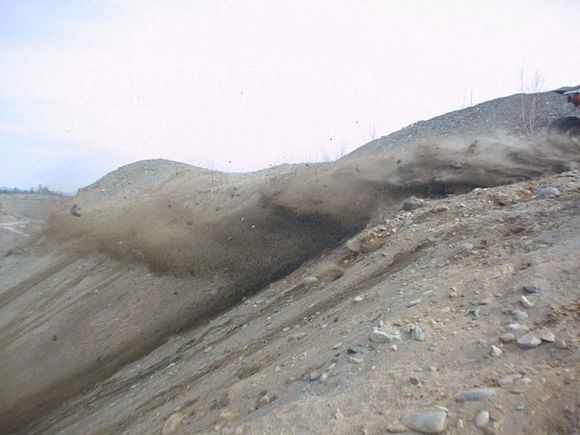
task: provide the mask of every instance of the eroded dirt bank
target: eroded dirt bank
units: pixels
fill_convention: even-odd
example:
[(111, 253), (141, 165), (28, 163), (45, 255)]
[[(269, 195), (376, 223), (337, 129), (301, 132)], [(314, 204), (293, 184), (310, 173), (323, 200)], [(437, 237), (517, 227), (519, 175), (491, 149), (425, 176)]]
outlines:
[[(513, 139), (435, 140), (430, 144), (407, 151), (387, 152), (331, 164), (288, 167), (247, 175), (219, 174), (165, 161), (143, 162), (120, 169), (81, 192), (75, 200), (82, 210), (80, 218), (65, 211), (52, 215), (44, 234), (2, 259), (2, 291), (0, 295), (0, 367), (3, 383), (0, 393), (0, 420), (4, 428), (17, 429), (37, 420), (67, 398), (117, 372), (115, 376), (77, 399), (85, 404), (77, 409), (68, 404), (28, 430), (53, 430), (90, 422), (96, 431), (155, 431), (166, 402), (185, 411), (192, 433), (211, 429), (223, 404), (203, 412), (198, 410), (212, 396), (248, 387), (247, 382), (264, 383), (254, 374), (302, 346), (303, 331), (293, 332), (296, 325), (325, 315), (342, 317), (337, 310), (354, 310), (342, 320), (351, 325), (363, 304), (351, 305), (350, 297), (391, 286), (392, 276), (418, 270), (417, 262), (429, 251), (433, 274), (440, 271), (440, 245), (429, 235), (437, 225), (452, 226), (461, 216), (431, 211), (418, 222), (396, 229), (408, 235), (408, 241), (386, 231), (376, 237), (382, 250), (365, 259), (340, 250), (343, 242), (371, 223), (395, 215), (402, 200), (412, 194), (431, 197), (508, 183), (574, 168), (580, 160), (576, 146), (551, 143), (539, 138), (524, 143)], [(264, 294), (272, 294), (278, 304), (262, 313), (262, 304), (237, 306), (212, 322), (227, 322), (217, 330), (206, 321), (297, 268), (306, 274), (304, 263), (326, 251), (328, 255), (312, 265), (324, 270), (326, 262), (347, 271), (335, 284), (322, 284), (343, 273), (321, 271), (317, 283), (299, 284), (300, 275), (273, 284)], [(553, 201), (563, 206), (565, 221), (554, 230), (567, 248), (572, 248), (577, 202), (574, 189)], [(500, 211), (536, 205), (538, 217), (545, 213), (533, 200), (533, 185), (524, 200), (505, 200)], [(130, 389), (150, 381), (164, 367), (176, 375), (175, 382), (164, 376), (141, 394), (132, 395)], [(489, 224), (487, 196), (479, 205), (482, 215), (471, 231), (481, 236)], [(247, 409), (240, 413), (240, 424), (268, 424), (269, 419)], [(301, 374), (287, 385), (301, 385), (286, 399), (291, 407), (304, 405), (291, 404), (304, 388)], [(255, 359), (269, 342), (281, 349), (261, 362)], [(219, 330), (225, 334), (223, 350), (206, 341)], [(386, 301), (412, 297), (407, 288), (398, 288), (402, 294), (383, 293)], [(109, 412), (95, 414), (86, 409), (87, 399), (100, 409), (108, 399)], [(318, 360), (317, 349), (324, 344), (316, 338), (305, 352)], [(473, 264), (447, 264), (449, 270), (471, 271)], [(578, 270), (562, 266), (570, 277), (557, 278), (570, 283)], [(238, 311), (248, 309), (254, 320), (240, 321)], [(173, 368), (183, 359), (193, 365), (184, 371)], [(371, 316), (386, 317), (374, 308), (356, 322)], [(276, 390), (262, 403), (286, 393)], [(140, 361), (118, 372), (122, 366), (145, 355)], [(188, 337), (178, 348), (173, 347), (179, 338)], [(577, 181), (575, 174), (557, 180)], [(278, 317), (281, 328), (268, 326)], [(301, 366), (312, 370), (314, 359)], [(289, 310), (286, 317), (277, 315), (282, 308)], [(209, 378), (213, 379), (211, 386), (200, 386)], [(318, 293), (322, 299), (317, 302), (311, 298)], [(127, 369), (127, 379), (117, 384)], [(576, 260), (574, 250), (565, 254)], [(495, 264), (481, 263), (482, 270)], [(515, 245), (521, 235), (512, 236)], [(248, 404), (245, 395), (238, 402)]]

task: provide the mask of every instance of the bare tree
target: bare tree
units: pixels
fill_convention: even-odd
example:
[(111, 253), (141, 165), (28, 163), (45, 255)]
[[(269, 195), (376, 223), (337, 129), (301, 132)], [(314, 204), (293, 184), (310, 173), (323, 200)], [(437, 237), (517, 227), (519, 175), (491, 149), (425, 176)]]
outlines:
[(542, 90), (545, 82), (541, 73), (537, 70), (535, 70), (533, 75), (530, 79), (526, 81), (526, 77), (524, 69), (522, 68), (519, 75), (522, 107), (522, 119), (523, 129), (526, 135), (530, 135), (536, 132), (537, 126), (537, 111), (539, 100), (537, 93)]

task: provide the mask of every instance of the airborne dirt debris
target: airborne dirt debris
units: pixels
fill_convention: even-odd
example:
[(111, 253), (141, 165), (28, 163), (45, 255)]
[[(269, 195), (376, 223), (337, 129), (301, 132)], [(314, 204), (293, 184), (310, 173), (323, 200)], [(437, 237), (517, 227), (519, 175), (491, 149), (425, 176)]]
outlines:
[[(221, 174), (167, 161), (144, 161), (120, 169), (80, 192), (73, 202), (83, 209), (81, 216), (70, 216), (71, 202), (58, 207), (41, 234), (31, 237), (0, 259), (0, 425), (4, 432), (39, 433), (147, 433), (378, 433), (418, 430), (434, 433), (570, 433), (579, 430), (578, 343), (580, 260), (580, 158), (576, 145), (551, 144), (540, 135), (527, 141), (480, 137), (475, 151), (470, 140), (452, 138), (407, 150), (356, 155), (334, 164), (289, 166), (247, 175)], [(537, 195), (547, 186), (558, 190), (559, 195)], [(414, 195), (420, 207), (402, 205)]]

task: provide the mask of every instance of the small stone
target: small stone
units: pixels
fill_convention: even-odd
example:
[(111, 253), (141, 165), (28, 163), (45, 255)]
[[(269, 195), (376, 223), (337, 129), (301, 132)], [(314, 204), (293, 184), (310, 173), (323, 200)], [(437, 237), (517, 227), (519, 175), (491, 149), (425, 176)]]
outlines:
[(529, 331), (529, 327), (528, 326), (516, 323), (513, 323), (506, 325), (505, 329), (508, 331), (512, 331), (525, 332)]
[(225, 423), (233, 421), (240, 417), (240, 413), (238, 412), (223, 410), (220, 414), (219, 418), (220, 422)]
[(517, 411), (524, 411), (525, 409), (525, 405), (523, 404), (518, 404), (513, 408)]
[(446, 425), (447, 415), (445, 412), (437, 410), (429, 410), (425, 411), (410, 412), (404, 415), (401, 422), (408, 428), (420, 432), (430, 434), (444, 432)]
[(529, 317), (527, 313), (522, 311), (514, 311), (513, 316), (515, 321), (522, 321), (528, 318)]
[(529, 378), (527, 377), (523, 377), (518, 379), (514, 382), (518, 385), (528, 385), (533, 381)]
[(406, 432), (406, 427), (398, 423), (392, 423), (387, 425), (386, 429), (388, 433), (392, 433), (397, 434)]
[(175, 433), (178, 429), (186, 415), (179, 413), (174, 413), (167, 419), (162, 428), (162, 435), (167, 435)]
[(423, 331), (420, 327), (416, 325), (416, 326), (413, 327), (411, 336), (412, 336), (413, 339), (417, 341), (424, 341), (426, 337), (425, 333)]
[(354, 238), (347, 241), (346, 246), (351, 252), (355, 253), (359, 253), (361, 249), (362, 245), (361, 241), (357, 238)]
[(381, 330), (377, 328), (374, 328), (369, 337), (369, 341), (376, 343), (390, 343), (396, 340), (400, 340), (401, 337), (399, 332), (397, 331), (389, 333)]
[(536, 197), (541, 199), (546, 198), (551, 198), (560, 196), (560, 192), (557, 188), (550, 186), (546, 187), (544, 187), (539, 189), (536, 193)]
[(522, 378), (522, 374), (511, 374), (505, 376), (498, 381), (498, 385), (503, 386), (513, 384), (516, 379), (518, 379)]
[(412, 196), (403, 202), (403, 210), (408, 211), (412, 211), (417, 209), (423, 206), (424, 204), (424, 200), (416, 197)]
[(362, 357), (357, 357), (351, 356), (350, 358), (349, 356), (349, 361), (354, 364), (360, 364), (364, 362), (364, 358)]
[(500, 356), (503, 352), (500, 348), (492, 344), (490, 352), (490, 356), (495, 357), (496, 357)]
[(471, 401), (478, 401), (486, 399), (496, 394), (496, 389), (492, 388), (480, 388), (466, 391), (461, 393), (455, 397), (456, 402), (461, 403)]
[(410, 376), (409, 381), (412, 385), (418, 385), (420, 384), (420, 380), (416, 377), (411, 377)]
[(555, 341), (555, 335), (550, 331), (542, 331), (539, 335), (538, 333), (539, 338), (543, 341), (552, 343), (553, 342)]
[(531, 308), (535, 306), (536, 305), (527, 298), (527, 297), (522, 295), (520, 298), (520, 301), (523, 307), (526, 308)]
[(540, 291), (541, 290), (537, 287), (533, 286), (523, 286), (522, 288), (525, 293), (532, 294), (539, 293)]
[(344, 416), (340, 410), (340, 409), (336, 408), (338, 409), (336, 410), (335, 415), (334, 415), (337, 420), (344, 420)]
[(365, 299), (364, 298), (360, 296), (356, 296), (354, 299), (355, 302), (361, 302)]
[(535, 335), (529, 333), (520, 337), (516, 340), (519, 347), (523, 349), (530, 349), (538, 347), (541, 343), (541, 339)]
[(322, 383), (326, 383), (327, 379), (328, 379), (328, 375), (327, 373), (324, 373), (320, 376), (319, 381)]
[(398, 350), (398, 346), (396, 344), (392, 344), (390, 347), (390, 350), (396, 352)]
[(555, 347), (559, 349), (565, 349), (567, 348), (567, 344), (564, 340), (558, 339), (559, 340), (555, 340), (554, 343)]
[(317, 278), (314, 276), (308, 276), (303, 279), (303, 283), (307, 285), (309, 284), (313, 284), (317, 282), (318, 282), (318, 278)]
[(515, 335), (512, 333), (504, 333), (506, 334), (502, 334), (499, 338), (501, 342), (506, 343), (510, 343), (514, 341), (515, 341)]
[(409, 302), (406, 306), (408, 308), (412, 307), (420, 303), (421, 303), (421, 299), (419, 298), (420, 299), (416, 299)]
[(489, 415), (488, 411), (482, 410), (475, 416), (474, 420), (474, 424), (479, 428), (481, 428), (485, 426), (489, 423), (490, 419), (490, 415)]
[(460, 418), (459, 418), (456, 425), (459, 430), (460, 428), (460, 430), (464, 428), (464, 423), (462, 419)]
[(342, 345), (342, 343), (340, 342), (338, 343), (337, 343), (333, 346), (332, 347), (333, 350), (335, 350), (339, 349)]

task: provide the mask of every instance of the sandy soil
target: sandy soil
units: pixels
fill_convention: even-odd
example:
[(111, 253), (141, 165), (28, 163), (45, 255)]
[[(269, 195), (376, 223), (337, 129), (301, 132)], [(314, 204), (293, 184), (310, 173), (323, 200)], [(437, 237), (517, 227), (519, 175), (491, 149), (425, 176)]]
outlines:
[[(251, 174), (221, 174), (173, 162), (148, 160), (121, 168), (81, 191), (74, 200), (79, 212), (72, 216), (69, 203), (58, 204), (40, 234), (30, 236), (4, 253), (0, 261), (0, 426), (4, 433), (377, 433), (415, 429), (419, 417), (408, 412), (431, 410), (431, 430), (462, 433), (574, 433), (578, 424), (578, 351), (580, 208), (579, 154), (576, 144), (549, 141), (540, 135), (525, 141), (508, 137), (434, 138), (414, 147), (356, 156), (332, 164), (288, 166)], [(489, 388), (490, 397), (471, 402), (457, 402), (457, 395), (474, 388)], [(27, 234), (24, 226), (14, 226), (6, 213), (5, 226)], [(514, 337), (531, 343), (514, 343), (505, 328), (512, 323)], [(480, 416), (482, 428), (474, 426), (474, 416), (482, 409), (490, 414)], [(406, 201), (412, 194), (426, 199)]]

